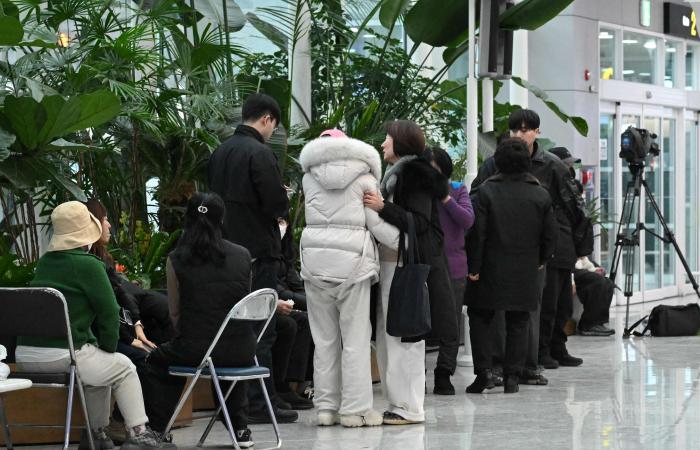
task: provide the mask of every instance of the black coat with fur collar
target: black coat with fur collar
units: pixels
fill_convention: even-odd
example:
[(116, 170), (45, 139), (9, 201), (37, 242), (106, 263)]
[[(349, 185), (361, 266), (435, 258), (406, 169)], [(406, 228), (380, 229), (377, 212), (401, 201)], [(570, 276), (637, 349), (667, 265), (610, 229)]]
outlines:
[(417, 158), (404, 164), (398, 173), (392, 201), (386, 201), (384, 208), (379, 212), (380, 217), (403, 232), (407, 231), (406, 211), (412, 213), (414, 217), (421, 263), (430, 264), (431, 270), (427, 280), (431, 306), (432, 330), (430, 337), (445, 339), (454, 338), (459, 331), (455, 313), (456, 309), (446, 259), (443, 248), (443, 237), (438, 210), (439, 202), (448, 195), (448, 184), (446, 179), (422, 158)]

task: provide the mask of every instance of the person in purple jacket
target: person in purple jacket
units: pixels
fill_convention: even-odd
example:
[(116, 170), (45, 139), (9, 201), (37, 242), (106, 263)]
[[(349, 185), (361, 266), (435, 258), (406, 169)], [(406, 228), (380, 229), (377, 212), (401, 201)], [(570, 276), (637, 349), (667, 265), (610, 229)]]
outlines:
[[(468, 273), (467, 256), (465, 249), (465, 233), (473, 225), (475, 217), (468, 191), (464, 184), (451, 182), (449, 188), (449, 194), (441, 203), (439, 210), (439, 217), (444, 237), (444, 251), (447, 259), (455, 301), (457, 320), (461, 325), (463, 299), (465, 288), (465, 281)], [(459, 332), (454, 340), (439, 340), (439, 351), (434, 376), (434, 394), (443, 395), (455, 395), (455, 390), (449, 378), (455, 373), (457, 357), (459, 346)], [(453, 171), (453, 161), (446, 151), (438, 147), (426, 149), (426, 155), (434, 168), (440, 172), (449, 180)]]

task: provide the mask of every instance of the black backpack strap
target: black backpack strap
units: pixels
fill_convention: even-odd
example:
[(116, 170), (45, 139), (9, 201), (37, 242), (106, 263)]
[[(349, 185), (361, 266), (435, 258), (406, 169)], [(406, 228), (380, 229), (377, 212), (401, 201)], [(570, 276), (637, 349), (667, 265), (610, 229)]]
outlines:
[(634, 333), (633, 330), (638, 326), (646, 319), (650, 316), (648, 315), (643, 317), (633, 324), (631, 326), (628, 330), (628, 332), (629, 332), (635, 336), (644, 336), (644, 335), (647, 331), (649, 327), (649, 323), (648, 322), (644, 329), (641, 333), (635, 331)]

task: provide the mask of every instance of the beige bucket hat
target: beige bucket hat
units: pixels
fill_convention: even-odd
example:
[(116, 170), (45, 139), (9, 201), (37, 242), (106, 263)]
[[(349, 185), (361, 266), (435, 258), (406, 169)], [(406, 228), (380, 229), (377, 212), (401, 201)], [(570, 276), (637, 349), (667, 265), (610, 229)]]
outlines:
[(48, 251), (57, 251), (75, 249), (97, 242), (102, 234), (101, 222), (91, 214), (85, 205), (77, 201), (70, 201), (58, 205), (53, 211), (51, 215), (51, 220), (53, 228), (53, 234), (48, 247)]

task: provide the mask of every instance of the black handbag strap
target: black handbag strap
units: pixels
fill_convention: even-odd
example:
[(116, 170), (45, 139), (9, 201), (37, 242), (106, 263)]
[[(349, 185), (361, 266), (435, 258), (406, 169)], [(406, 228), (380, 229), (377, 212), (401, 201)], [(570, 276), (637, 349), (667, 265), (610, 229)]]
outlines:
[[(406, 213), (407, 227), (407, 233), (401, 232), (399, 238), (399, 242), (397, 264), (402, 261), (404, 266), (408, 264), (415, 264), (419, 257), (417, 241), (417, 236), (413, 214), (407, 211)], [(405, 241), (405, 235), (407, 235), (408, 241)]]
[(648, 330), (649, 329), (650, 321), (647, 323), (645, 327), (641, 333), (634, 331), (633, 330), (638, 326), (646, 319), (650, 316), (646, 315), (633, 324), (631, 326), (627, 331), (631, 333), (635, 336), (639, 336), (638, 337), (644, 336), (645, 334)]

